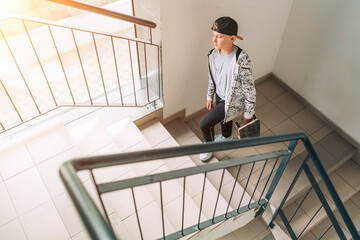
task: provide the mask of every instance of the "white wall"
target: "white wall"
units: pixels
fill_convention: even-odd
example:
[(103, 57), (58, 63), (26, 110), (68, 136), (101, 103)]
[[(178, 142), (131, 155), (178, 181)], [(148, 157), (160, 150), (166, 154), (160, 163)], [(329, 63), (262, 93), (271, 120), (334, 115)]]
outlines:
[(360, 70), (360, 0), (296, 0), (293, 4), (274, 69), (274, 73), (348, 134), (358, 142), (360, 142)]
[(211, 27), (214, 20), (222, 16), (231, 16), (239, 23), (239, 34), (244, 37), (244, 41), (238, 41), (234, 42), (247, 51), (254, 63), (254, 75), (255, 79), (272, 72), (290, 10), (293, 0), (222, 0), (161, 0), (162, 47), (164, 100), (164, 114), (165, 118), (185, 108), (188, 116), (205, 107), (208, 78), (207, 73), (207, 53), (212, 47), (212, 34)]

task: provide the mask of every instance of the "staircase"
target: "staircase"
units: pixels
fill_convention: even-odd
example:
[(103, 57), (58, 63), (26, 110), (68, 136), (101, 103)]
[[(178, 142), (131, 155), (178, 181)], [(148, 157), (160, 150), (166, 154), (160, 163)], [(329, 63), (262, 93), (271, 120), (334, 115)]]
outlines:
[[(191, 121), (186, 123), (178, 118), (164, 126), (157, 120), (151, 120), (137, 127), (130, 119), (126, 118), (105, 127), (99, 119), (95, 119), (65, 125), (59, 122), (41, 128), (3, 145), (0, 152), (1, 194), (4, 200), (0, 206), (2, 210), (0, 230), (1, 239), (24, 237), (19, 239), (91, 239), (70, 199), (58, 175), (58, 170), (61, 164), (69, 159), (162, 148), (201, 143), (197, 135), (190, 129)], [(202, 190), (197, 183), (205, 180), (198, 175), (187, 178), (185, 195), (182, 181), (170, 181), (163, 184), (163, 199), (159, 198), (159, 185), (134, 188), (137, 209), (144, 239), (152, 239), (161, 237), (163, 233), (170, 234), (183, 225), (185, 228), (197, 223), (199, 215), (195, 214), (186, 214), (183, 223), (181, 213), (182, 201), (185, 197), (186, 206), (185, 213), (198, 213), (201, 207), (201, 220), (212, 218), (222, 172), (218, 171), (207, 175), (204, 194), (206, 201), (201, 200)], [(79, 171), (79, 177), (99, 208), (104, 204), (107, 214), (116, 234), (121, 239), (140, 239), (135, 208), (133, 207), (132, 192), (128, 190), (104, 195), (101, 202), (98, 198), (92, 180), (93, 176), (97, 183), (101, 183), (187, 168), (203, 164), (195, 154), (161, 161), (95, 169), (92, 176), (89, 171)], [(191, 237), (193, 238), (220, 239), (243, 239), (247, 236), (253, 236), (247, 239), (274, 239), (274, 236), (262, 220), (254, 218), (254, 213), (241, 216), (242, 221), (211, 227)], [(335, 168), (330, 165), (326, 169), (331, 169), (330, 176), (344, 202), (355, 224), (359, 221), (359, 182), (356, 176), (360, 169), (351, 159), (343, 160), (343, 164)], [(218, 199), (218, 207), (216, 211), (225, 212), (234, 182), (235, 169), (230, 169), (224, 174), (221, 193)], [(327, 217), (322, 214), (317, 216), (303, 235), (304, 239), (317, 239), (329, 226)], [(296, 186), (296, 192), (286, 203), (285, 214), (289, 217), (299, 204), (307, 185)], [(293, 221), (295, 227), (308, 220), (311, 212), (315, 208), (310, 197), (301, 207)], [(235, 158), (254, 153), (252, 149), (217, 152), (210, 163), (216, 162), (220, 156), (225, 161), (229, 155)], [(246, 182), (244, 177), (249, 170), (244, 164), (239, 175), (237, 189), (239, 196)], [(285, 176), (291, 176), (296, 169), (296, 162), (301, 154), (290, 160)], [(274, 201), (270, 204), (277, 207), (286, 188), (279, 188), (284, 191), (274, 193)], [(246, 202), (251, 198), (253, 183), (250, 179), (245, 197)], [(262, 166), (254, 166), (252, 178), (258, 178)], [(318, 143), (334, 141), (334, 134), (329, 134)], [(330, 229), (326, 234), (326, 239), (331, 239), (336, 233)], [(265, 179), (271, 172), (264, 170), (261, 179)], [(348, 239), (350, 239), (344, 224), (340, 222)], [(159, 206), (163, 206), (165, 215), (161, 216), (161, 210)], [(280, 185), (289, 186), (285, 179)], [(286, 231), (278, 218), (276, 222)], [(150, 220), (152, 224), (147, 226), (145, 222)], [(164, 230), (161, 222), (164, 218)], [(343, 154), (350, 156), (346, 150)], [(256, 193), (255, 198), (262, 194)], [(231, 204), (230, 208), (238, 207)], [(13, 164), (15, 160), (20, 164)]]

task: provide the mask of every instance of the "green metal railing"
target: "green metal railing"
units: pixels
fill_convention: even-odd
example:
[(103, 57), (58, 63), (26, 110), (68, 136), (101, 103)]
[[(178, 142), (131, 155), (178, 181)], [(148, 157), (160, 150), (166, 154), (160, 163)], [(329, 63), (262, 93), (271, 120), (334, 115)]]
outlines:
[[(258, 207), (258, 217), (262, 214), (267, 206), (271, 202), (271, 198), (281, 178), (293, 152), (300, 139), (303, 143), (308, 154), (299, 169), (275, 214), (269, 226), (272, 227), (276, 217), (280, 215), (291, 238), (298, 239), (307, 228), (308, 224), (304, 226), (300, 234), (296, 235), (291, 227), (291, 219), (289, 222), (283, 212), (284, 204), (303, 170), (306, 173), (322, 205), (331, 221), (329, 228), (334, 227), (340, 239), (345, 239), (343, 231), (339, 225), (339, 221), (335, 218), (317, 182), (308, 167), (309, 160), (313, 163), (326, 186), (353, 239), (359, 239), (359, 234), (354, 225), (309, 140), (304, 133), (291, 134), (253, 138), (214, 143), (183, 146), (178, 147), (117, 154), (111, 155), (77, 159), (64, 163), (60, 169), (60, 175), (86, 226), (92, 238), (104, 240), (109, 239), (116, 239), (113, 223), (110, 221), (103, 198), (103, 194), (111, 193), (125, 189), (131, 189), (133, 202), (125, 202), (120, 204), (134, 205), (137, 220), (140, 240), (150, 238), (144, 235), (142, 230), (144, 226), (140, 222), (134, 189), (140, 186), (146, 186), (150, 184), (159, 184), (160, 193), (160, 208), (162, 219), (162, 234), (156, 237), (162, 239), (177, 239), (228, 219)], [(288, 147), (282, 150), (207, 164), (199, 166), (127, 179), (104, 183), (98, 183), (95, 179), (93, 171), (99, 168), (161, 160), (176, 157), (197, 154), (204, 152), (214, 152), (258, 146), (275, 143), (289, 143)], [(178, 209), (182, 218), (182, 225), (172, 233), (167, 233), (164, 219), (163, 190), (162, 185), (168, 181), (178, 179), (183, 183), (183, 209)], [(222, 171), (222, 176), (219, 180), (217, 196), (213, 216), (205, 220), (200, 220), (201, 213), (204, 201), (204, 193), (206, 176), (214, 171)], [(191, 183), (200, 185), (202, 189), (199, 212), (184, 212), (185, 207), (186, 178), (200, 174), (205, 181)], [(224, 171), (233, 167), (237, 168), (230, 197), (227, 201), (226, 211), (216, 214), (218, 206), (218, 200), (223, 188)], [(97, 207), (77, 175), (77, 171), (90, 170), (92, 178), (96, 188), (101, 207)], [(238, 186), (239, 174), (241, 167), (250, 165), (251, 169), (243, 182), (242, 196), (237, 196), (240, 200), (235, 209), (228, 208), (234, 198), (235, 190)], [(254, 164), (263, 164), (258, 178), (254, 188), (249, 188), (249, 179), (254, 176)], [(198, 222), (189, 226), (184, 226), (184, 214), (197, 214)], [(244, 203), (244, 196), (246, 192), (251, 196), (250, 201)], [(270, 167), (271, 171), (267, 176), (263, 176), (265, 167)], [(267, 181), (260, 188), (260, 179)], [(257, 191), (257, 197), (253, 194)], [(152, 225), (151, 220), (148, 224)]]

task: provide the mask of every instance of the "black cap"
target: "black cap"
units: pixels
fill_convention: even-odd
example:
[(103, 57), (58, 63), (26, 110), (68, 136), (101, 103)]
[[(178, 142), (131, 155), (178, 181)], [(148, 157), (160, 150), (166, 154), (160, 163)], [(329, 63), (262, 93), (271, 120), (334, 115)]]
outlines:
[(238, 25), (236, 21), (230, 17), (220, 17), (214, 22), (211, 28), (212, 30), (223, 34), (230, 35), (230, 36), (235, 35), (238, 39), (243, 40), (243, 39), (241, 36), (237, 35), (238, 29)]

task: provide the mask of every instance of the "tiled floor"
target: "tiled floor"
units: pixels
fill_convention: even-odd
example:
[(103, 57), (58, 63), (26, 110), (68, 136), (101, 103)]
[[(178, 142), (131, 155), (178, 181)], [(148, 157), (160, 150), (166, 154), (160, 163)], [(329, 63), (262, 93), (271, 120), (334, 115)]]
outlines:
[[(340, 196), (343, 196), (345, 201), (350, 198), (345, 196), (352, 196), (360, 190), (360, 186), (358, 182), (350, 179), (358, 179), (357, 175), (360, 173), (360, 169), (358, 165), (350, 159), (356, 149), (344, 139), (329, 126), (326, 121), (321, 119), (308, 108), (293, 96), (274, 79), (268, 79), (257, 85), (257, 102), (256, 113), (261, 122), (261, 135), (265, 136), (299, 132), (305, 132), (314, 146), (327, 171), (330, 173), (336, 170), (331, 176), (335, 180), (334, 184), (339, 190)], [(200, 131), (199, 122), (206, 112), (205, 112), (186, 122), (186, 126), (192, 130), (189, 132), (180, 120), (176, 120), (165, 125), (168, 130), (181, 145), (200, 143), (203, 138)], [(235, 158), (267, 152), (285, 148), (286, 144), (271, 144), (271, 145), (241, 149), (233, 151), (215, 152), (214, 155), (218, 160), (223, 160)], [(301, 161), (305, 157), (303, 151), (306, 149), (299, 143), (288, 166), (291, 171), (285, 172), (284, 179), (278, 183), (284, 188), (288, 188)], [(297, 192), (301, 192), (309, 181), (304, 176), (300, 176), (299, 182), (290, 196), (294, 196)], [(276, 190), (273, 196), (277, 202), (281, 198), (280, 194)], [(248, 175), (244, 167), (241, 171), (244, 177)], [(215, 129), (216, 135), (221, 132), (219, 125)], [(235, 125), (233, 131), (233, 137), (237, 136)], [(253, 171), (259, 170), (262, 166), (255, 167)], [(192, 156), (193, 160), (199, 156)], [(232, 237), (228, 236), (231, 239), (237, 239)], [(314, 165), (309, 165), (314, 169)], [(261, 181), (259, 185), (263, 184)]]

